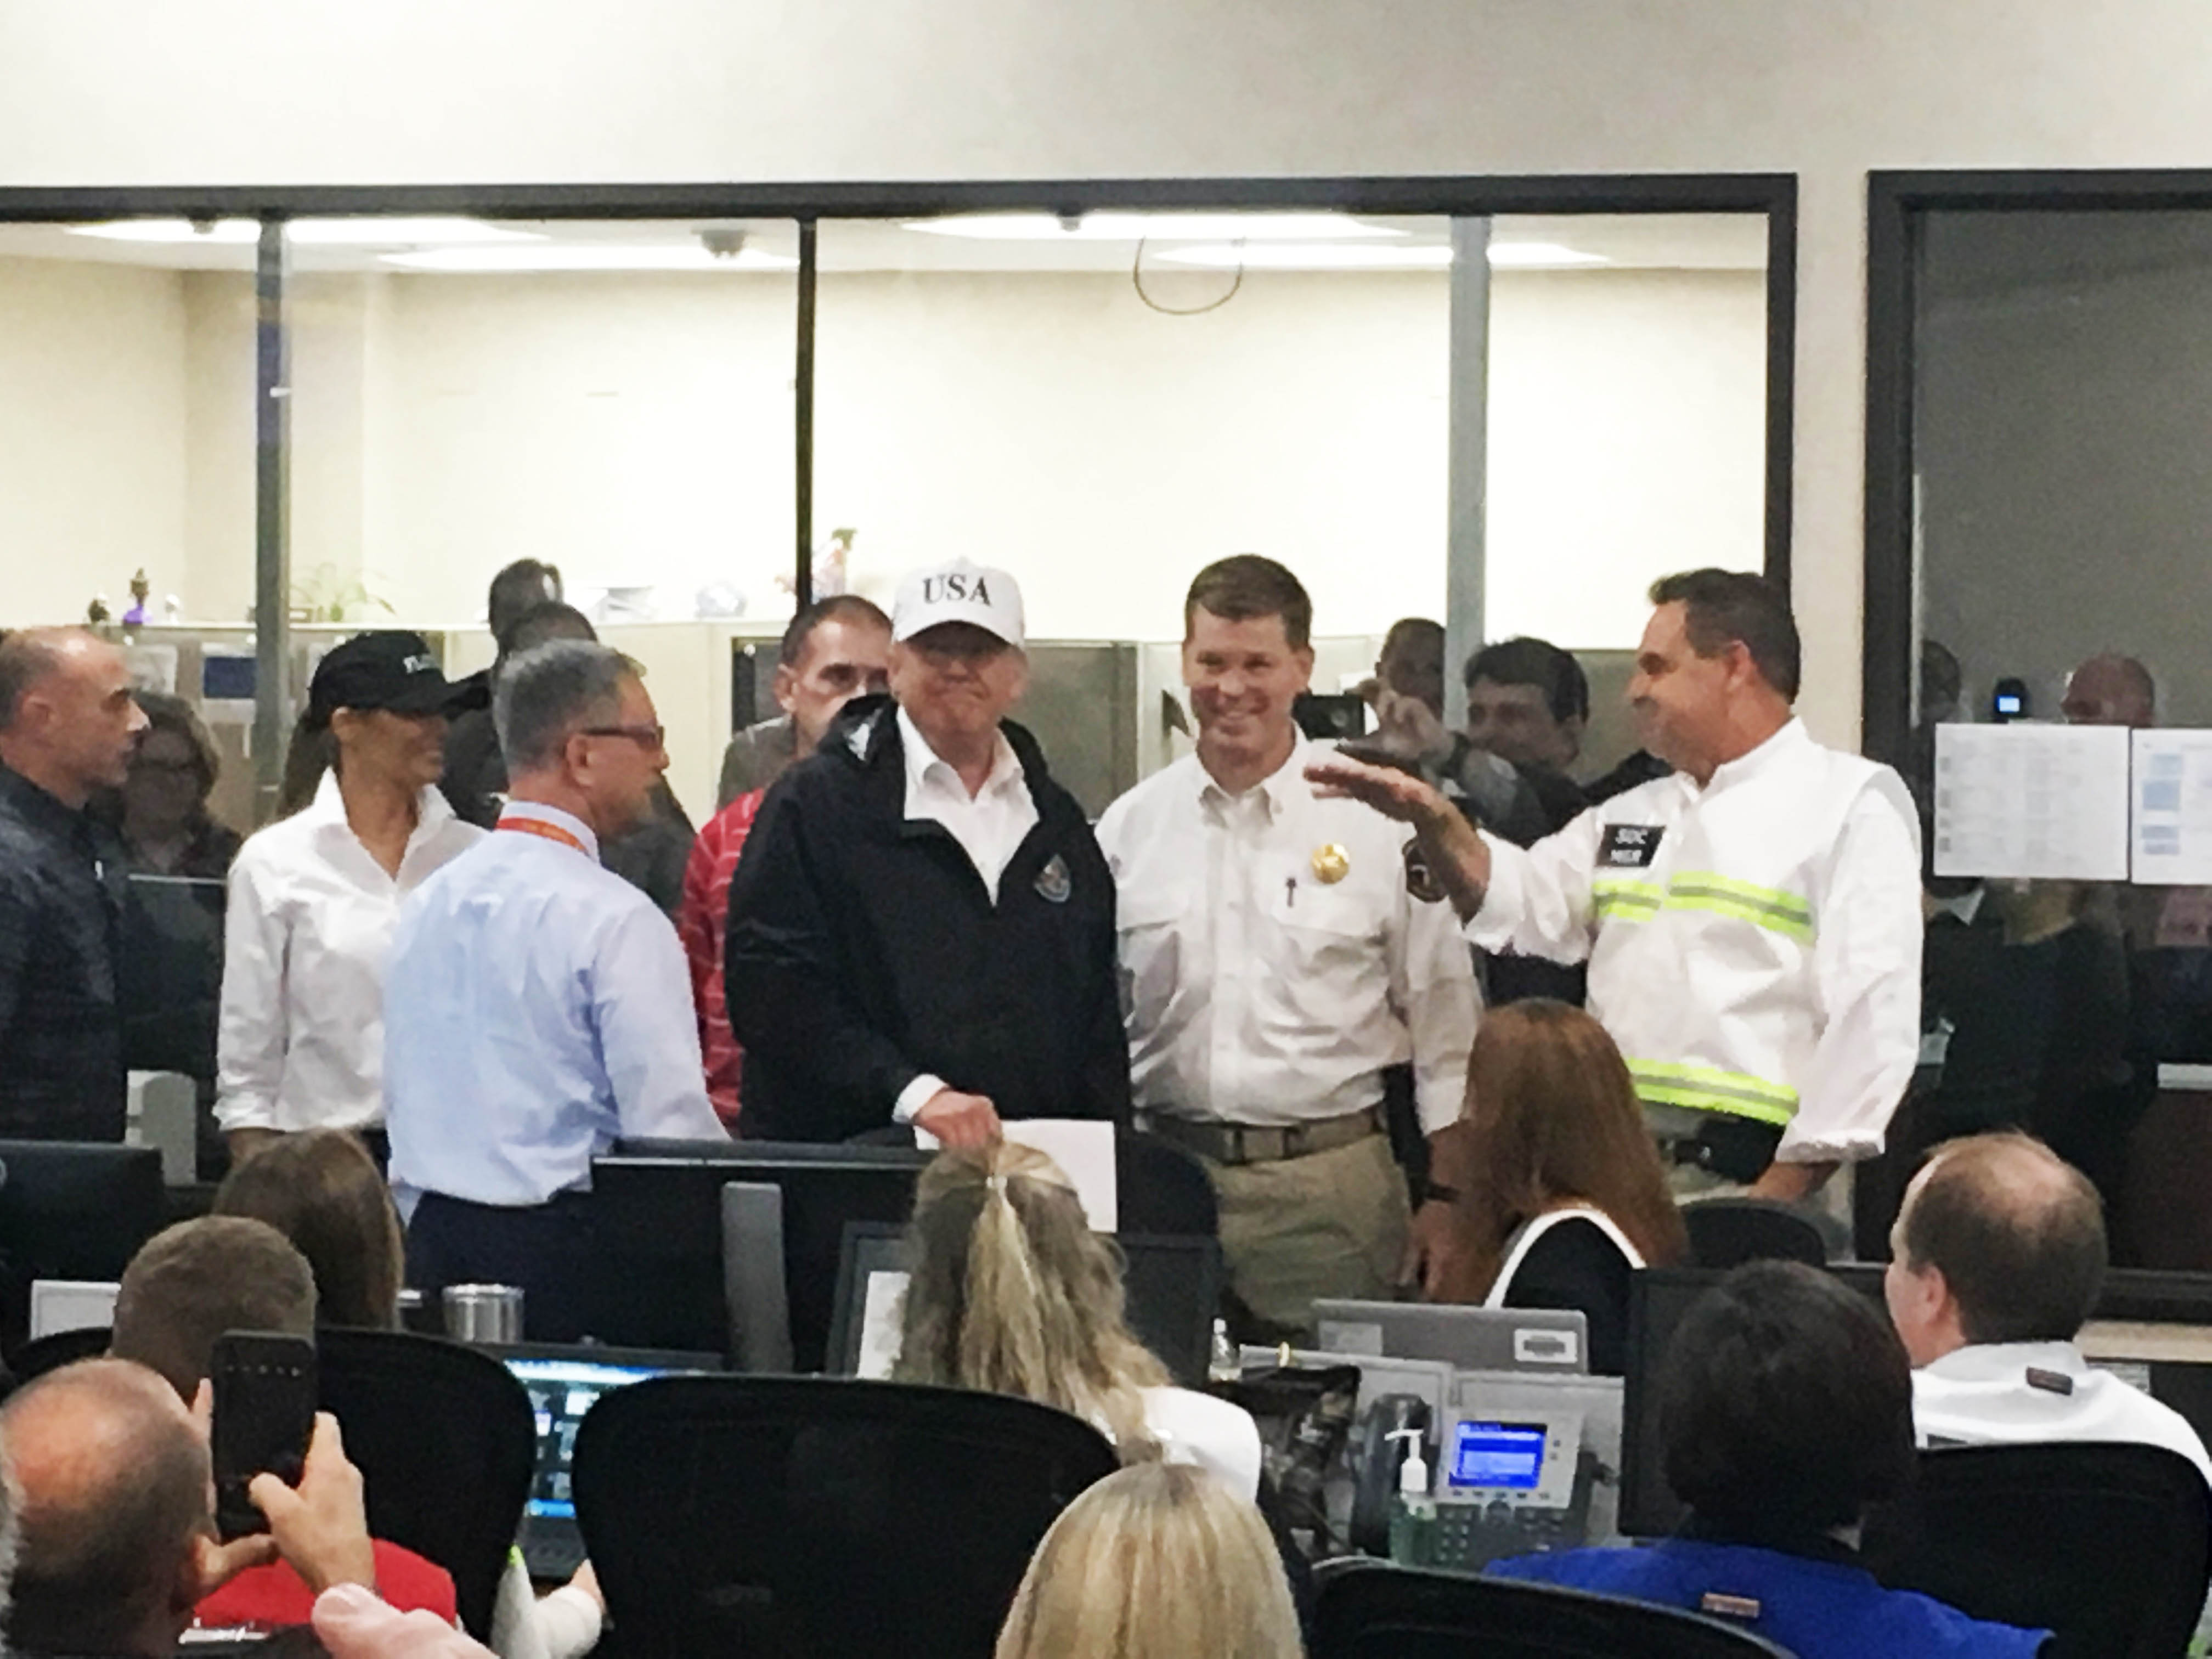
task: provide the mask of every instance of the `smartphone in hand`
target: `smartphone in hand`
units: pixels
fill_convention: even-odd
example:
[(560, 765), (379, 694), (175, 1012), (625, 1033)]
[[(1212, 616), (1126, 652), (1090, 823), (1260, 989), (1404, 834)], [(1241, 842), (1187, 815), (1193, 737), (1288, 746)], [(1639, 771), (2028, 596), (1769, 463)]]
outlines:
[(316, 1349), (310, 1340), (292, 1335), (242, 1331), (226, 1333), (216, 1342), (210, 1370), (214, 1392), (212, 1445), (219, 1534), (223, 1542), (269, 1529), (266, 1518), (252, 1503), (246, 1490), (254, 1476), (267, 1472), (295, 1486), (301, 1477), (319, 1396)]

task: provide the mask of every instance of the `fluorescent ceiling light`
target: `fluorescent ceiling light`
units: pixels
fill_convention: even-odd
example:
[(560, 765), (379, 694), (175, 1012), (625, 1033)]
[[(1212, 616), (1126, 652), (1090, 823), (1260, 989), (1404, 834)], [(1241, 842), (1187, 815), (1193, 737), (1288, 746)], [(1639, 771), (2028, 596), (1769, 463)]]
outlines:
[(1451, 263), (1451, 249), (1445, 246), (1255, 244), (1220, 243), (1162, 251), (1158, 257), (1164, 262), (1213, 268), (1319, 270), (1322, 269), (1444, 269)]
[(1330, 212), (1178, 213), (1144, 214), (1107, 210), (1085, 214), (1070, 224), (1047, 212), (959, 215), (906, 222), (903, 228), (910, 231), (982, 240), (1054, 241), (1222, 240), (1234, 240), (1317, 241), (1398, 237), (1407, 234), (1401, 230), (1365, 224), (1346, 215)]
[[(1443, 245), (1258, 243), (1251, 246), (1229, 242), (1164, 250), (1158, 256), (1162, 262), (1222, 269), (1347, 270), (1352, 269), (1442, 270), (1452, 264), (1452, 249)], [(1560, 269), (1607, 264), (1607, 259), (1552, 243), (1492, 243), (1486, 250), (1493, 267)]]
[(1494, 267), (1558, 269), (1604, 265), (1612, 263), (1606, 257), (1574, 249), (1561, 244), (1547, 242), (1492, 242), (1487, 246), (1488, 263)]
[(180, 219), (128, 220), (70, 227), (70, 234), (108, 240), (133, 242), (224, 245), (251, 244), (258, 240), (259, 222), (251, 219), (226, 219), (216, 222), (205, 231), (197, 230), (191, 222)]
[[(390, 246), (423, 244), (478, 244), (543, 240), (537, 233), (507, 229), (466, 217), (362, 217), (303, 218), (286, 223), (287, 240), (299, 246)], [(215, 222), (204, 230), (182, 219), (126, 220), (70, 228), (71, 234), (122, 241), (185, 245), (250, 245), (258, 240), (260, 224), (253, 219), (229, 218)]]
[(794, 269), (797, 259), (748, 248), (732, 256), (719, 257), (696, 244), (631, 245), (535, 243), (519, 246), (498, 246), (441, 248), (381, 256), (383, 263), (410, 270), (448, 272), (671, 271), (717, 272)]
[(479, 220), (459, 217), (362, 217), (294, 220), (287, 227), (289, 240), (302, 246), (392, 246), (424, 244), (458, 245), (543, 241), (545, 238), (538, 233), (504, 228)]

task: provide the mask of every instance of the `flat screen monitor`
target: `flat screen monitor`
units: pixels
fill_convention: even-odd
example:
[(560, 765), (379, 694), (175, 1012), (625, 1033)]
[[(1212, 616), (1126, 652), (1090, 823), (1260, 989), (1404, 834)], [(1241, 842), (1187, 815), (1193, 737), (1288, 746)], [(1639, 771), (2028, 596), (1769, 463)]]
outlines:
[(722, 1251), (722, 1191), (732, 1182), (774, 1183), (781, 1192), (786, 1276), (794, 1369), (807, 1373), (824, 1369), (845, 1227), (854, 1220), (902, 1226), (911, 1212), (915, 1182), (930, 1157), (912, 1148), (746, 1143), (635, 1142), (593, 1162), (593, 1208), (599, 1247), (611, 1258), (628, 1292), (601, 1337), (629, 1346), (728, 1353), (730, 1337)]
[(164, 1224), (168, 1213), (161, 1154), (156, 1148), (109, 1144), (0, 1139), (0, 1342), (10, 1354), (28, 1334), (31, 1285), (37, 1280), (116, 1281), (142, 1244)]
[[(1122, 1235), (1116, 1240), (1124, 1258), (1127, 1316), (1131, 1329), (1185, 1387), (1203, 1388), (1211, 1352), (1212, 1327), (1218, 1305), (1223, 1269), (1218, 1242), (1206, 1238)], [(836, 1375), (884, 1377), (896, 1353), (899, 1305), (908, 1276), (902, 1228), (855, 1223), (848, 1227), (839, 1269), (827, 1368)]]

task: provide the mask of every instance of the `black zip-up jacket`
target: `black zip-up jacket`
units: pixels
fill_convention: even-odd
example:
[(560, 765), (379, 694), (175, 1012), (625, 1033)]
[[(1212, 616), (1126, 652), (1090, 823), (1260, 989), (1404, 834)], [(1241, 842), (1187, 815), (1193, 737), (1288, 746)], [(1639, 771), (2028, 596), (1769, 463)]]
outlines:
[(724, 971), (732, 1027), (744, 1048), (742, 1133), (752, 1139), (838, 1141), (889, 1123), (898, 1093), (917, 1076), (932, 1073), (953, 1089), (989, 1097), (1002, 1118), (1127, 1119), (1130, 1103), (1127, 1049), (1119, 1001), (1114, 880), (1079, 804), (1049, 778), (1036, 741), (1011, 722), (1002, 727), (1024, 770), (1039, 817), (1004, 871), (995, 906), (964, 849), (937, 823), (905, 818), (906, 765), (893, 703), (879, 696), (848, 704), (812, 757), (787, 771), (766, 798), (731, 885)]

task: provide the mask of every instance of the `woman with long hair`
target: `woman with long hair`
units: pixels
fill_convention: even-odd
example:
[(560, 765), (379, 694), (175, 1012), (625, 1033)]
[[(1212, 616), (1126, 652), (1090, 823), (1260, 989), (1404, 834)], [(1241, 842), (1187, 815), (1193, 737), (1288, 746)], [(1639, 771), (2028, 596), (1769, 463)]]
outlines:
[(307, 1259), (316, 1279), (318, 1322), (345, 1328), (396, 1328), (404, 1265), (404, 1247), (399, 1223), (385, 1177), (359, 1139), (347, 1130), (314, 1129), (282, 1137), (232, 1170), (216, 1194), (212, 1212), (262, 1220), (285, 1235)]
[(1154, 1463), (1128, 1467), (1086, 1489), (1054, 1522), (1030, 1561), (994, 1650), (994, 1659), (1297, 1659), (1304, 1651), (1292, 1598), (1274, 1540), (1257, 1510), (1201, 1469)]
[(1686, 1234), (1626, 1066), (1612, 1040), (1591, 1015), (1562, 1003), (1535, 998), (1486, 1012), (1473, 1044), (1463, 1116), (1443, 1139), (1452, 1164), (1443, 1181), (1455, 1192), (1449, 1243), (1427, 1285), (1432, 1298), (1489, 1305), (1579, 1310), (1588, 1317), (1592, 1371), (1619, 1376), (1626, 1361), (1627, 1279), (1635, 1268), (1677, 1261), (1686, 1251)]
[[(295, 752), (331, 757), (305, 806), (254, 834), (231, 870), (219, 1029), (217, 1115), (237, 1161), (278, 1133), (324, 1126), (381, 1132), (382, 984), (385, 961), (402, 899), (485, 832), (457, 819), (438, 788), (447, 714), (459, 696), (419, 635), (389, 629), (360, 635), (332, 649), (315, 669)], [(298, 783), (311, 769), (287, 765), (288, 777)]]
[(977, 1150), (944, 1152), (921, 1175), (908, 1234), (909, 1273), (895, 1380), (1011, 1394), (1059, 1407), (1098, 1425), (1127, 1463), (1160, 1457), (1199, 1464), (1247, 1499), (1255, 1492), (1261, 1459), (1257, 1430), (1248, 1413), (1224, 1401), (1170, 1386), (1165, 1369), (1127, 1328), (1119, 1252), (1110, 1239), (1092, 1231), (1070, 1178), (1045, 1154), (1009, 1141)]

